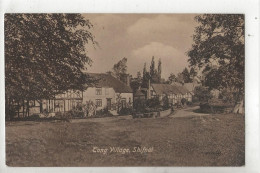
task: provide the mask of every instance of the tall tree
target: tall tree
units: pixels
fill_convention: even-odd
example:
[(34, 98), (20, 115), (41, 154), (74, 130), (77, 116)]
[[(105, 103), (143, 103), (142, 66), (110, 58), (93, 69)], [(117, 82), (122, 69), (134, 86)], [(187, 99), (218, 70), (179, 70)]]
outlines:
[(209, 87), (219, 89), (227, 89), (237, 95), (236, 100), (241, 100), (244, 96), (244, 64), (245, 60), (244, 37), (244, 14), (206, 14), (204, 15), (199, 15), (195, 17), (196, 20), (199, 24), (195, 31), (193, 38), (194, 43), (193, 43), (192, 48), (188, 53), (189, 58), (189, 62), (191, 66), (196, 66), (203, 69), (204, 74), (206, 79), (214, 79), (215, 82), (205, 82)]
[(143, 72), (143, 76), (145, 76), (147, 72), (146, 65), (146, 63), (144, 63)]
[(115, 64), (114, 63), (113, 69), (114, 75), (119, 79), (121, 79), (125, 74), (126, 76), (127, 70), (127, 58), (124, 57), (124, 58), (119, 61)]
[(86, 65), (90, 65), (92, 61), (86, 54), (86, 50), (85, 45), (90, 42), (95, 44), (94, 37), (88, 30), (93, 26), (89, 21), (79, 14), (5, 14), (5, 29), (5, 79), (6, 97), (10, 99), (36, 99), (49, 98), (54, 96), (54, 94), (63, 92), (69, 89), (83, 89), (86, 81), (88, 84), (88, 76), (81, 71), (86, 70)]
[(195, 67), (191, 67), (190, 71), (189, 74), (190, 72), (190, 77), (192, 80), (193, 81), (197, 74), (197, 73), (194, 68)]
[(183, 71), (182, 70), (183, 77), (183, 81), (184, 83), (188, 83), (192, 81), (191, 76), (190, 78), (190, 73), (186, 67), (185, 67)]
[(150, 70), (150, 75), (153, 76), (154, 76), (156, 72), (154, 71), (156, 70), (155, 67), (155, 63), (154, 56), (153, 56), (151, 61)]
[(141, 73), (139, 70), (137, 73), (137, 78), (140, 83), (142, 79)]
[(178, 73), (176, 78), (176, 82), (181, 83), (179, 84), (184, 84), (185, 82), (184, 83), (184, 78), (183, 73)]
[(144, 63), (143, 74), (142, 87), (147, 88), (148, 87), (148, 83), (150, 79), (150, 74), (146, 69), (146, 63)]
[(140, 70), (139, 72), (138, 70), (136, 78), (133, 78), (131, 81), (130, 85), (134, 92), (134, 93), (138, 90), (142, 83), (142, 78)]
[(168, 83), (170, 84), (177, 81), (177, 79), (175, 75), (176, 74), (171, 73), (168, 79)]
[(161, 59), (159, 59), (158, 64), (158, 80), (161, 81), (162, 65)]

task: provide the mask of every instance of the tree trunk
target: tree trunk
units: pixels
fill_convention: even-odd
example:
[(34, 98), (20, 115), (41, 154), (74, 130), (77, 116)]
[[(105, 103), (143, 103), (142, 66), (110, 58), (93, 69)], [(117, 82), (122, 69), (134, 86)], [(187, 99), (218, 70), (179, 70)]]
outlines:
[(20, 100), (18, 98), (18, 105), (17, 103), (18, 109), (18, 118), (20, 118)]
[(29, 109), (30, 111), (29, 105), (29, 101), (28, 99), (26, 105), (27, 103), (27, 112), (26, 110), (27, 114), (27, 117), (29, 117)]
[(235, 106), (233, 110), (233, 113), (239, 114), (243, 114), (244, 112), (244, 101), (242, 100), (238, 102)]
[(25, 110), (24, 112), (25, 103), (23, 98), (23, 119), (25, 115), (24, 116)]

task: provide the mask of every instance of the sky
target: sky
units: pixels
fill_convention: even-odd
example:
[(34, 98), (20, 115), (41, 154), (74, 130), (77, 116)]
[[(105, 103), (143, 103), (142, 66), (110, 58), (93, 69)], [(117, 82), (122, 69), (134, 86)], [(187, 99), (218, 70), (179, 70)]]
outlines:
[(193, 18), (197, 15), (191, 14), (83, 14), (83, 16), (93, 24), (93, 28), (90, 30), (98, 44), (94, 47), (90, 44), (86, 45), (87, 54), (93, 61), (92, 66), (88, 68), (87, 72), (102, 73), (112, 70), (114, 64), (126, 56), (127, 60), (128, 73), (135, 77), (138, 71), (142, 73), (144, 64), (146, 61), (148, 71), (152, 57), (153, 55), (157, 66), (159, 58), (162, 60), (162, 77), (167, 79), (171, 72), (172, 73), (176, 74), (182, 71), (186, 67), (188, 67), (188, 58), (186, 54), (191, 47), (192, 43), (192, 36), (194, 32), (194, 28), (198, 25)]

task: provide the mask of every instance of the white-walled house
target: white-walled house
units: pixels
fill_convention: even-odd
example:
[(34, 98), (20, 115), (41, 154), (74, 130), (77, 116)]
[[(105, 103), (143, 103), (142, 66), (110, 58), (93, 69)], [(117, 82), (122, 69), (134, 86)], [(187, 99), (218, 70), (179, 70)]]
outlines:
[(94, 78), (98, 80), (94, 85), (88, 87), (83, 93), (83, 104), (84, 104), (90, 101), (94, 102), (98, 110), (106, 108), (109, 110), (117, 110), (121, 108), (128, 107), (132, 107), (133, 101), (133, 92), (130, 86), (117, 79), (111, 75), (110, 74), (98, 73), (90, 73), (89, 75)]

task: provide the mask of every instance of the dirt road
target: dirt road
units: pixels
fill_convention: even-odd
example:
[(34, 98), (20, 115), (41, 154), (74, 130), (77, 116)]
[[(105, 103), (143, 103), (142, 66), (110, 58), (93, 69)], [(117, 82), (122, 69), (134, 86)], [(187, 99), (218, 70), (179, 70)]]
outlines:
[(200, 109), (199, 108), (199, 106), (194, 106), (196, 107), (190, 107), (178, 110), (174, 113), (169, 116), (170, 117), (174, 118), (177, 117), (196, 117), (207, 116), (211, 114), (201, 113), (196, 113), (196, 110)]

